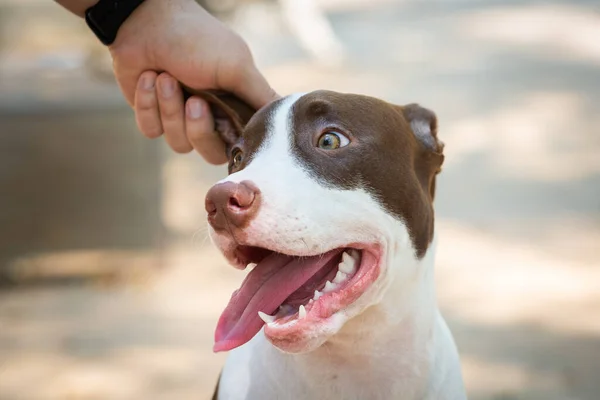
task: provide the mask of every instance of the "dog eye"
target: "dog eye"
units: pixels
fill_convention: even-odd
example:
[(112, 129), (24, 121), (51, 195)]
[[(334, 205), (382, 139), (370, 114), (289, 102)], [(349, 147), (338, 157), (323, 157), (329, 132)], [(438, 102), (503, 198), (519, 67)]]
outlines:
[(234, 169), (239, 168), (243, 160), (243, 155), (241, 150), (237, 148), (233, 150), (232, 155), (231, 168)]
[(334, 131), (325, 131), (320, 137), (318, 141), (318, 147), (325, 150), (331, 150), (347, 146), (350, 142), (348, 138), (342, 134)]

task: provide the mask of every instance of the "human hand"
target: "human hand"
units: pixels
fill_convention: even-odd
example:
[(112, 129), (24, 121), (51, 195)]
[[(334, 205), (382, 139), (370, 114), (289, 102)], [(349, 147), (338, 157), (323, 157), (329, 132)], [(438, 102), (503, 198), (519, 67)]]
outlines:
[(190, 97), (184, 105), (182, 88), (179, 82), (193, 89), (220, 89), (233, 93), (253, 107), (258, 109), (278, 97), (254, 64), (252, 56), (246, 43), (235, 33), (209, 14), (192, 0), (146, 0), (134, 12), (121, 27), (114, 43), (110, 46), (115, 76), (129, 104), (134, 108), (139, 129), (148, 138), (157, 138), (163, 134), (170, 147), (177, 152), (186, 153), (195, 148), (209, 163), (218, 164), (226, 162), (225, 145), (214, 131), (214, 121), (207, 103), (197, 96)]

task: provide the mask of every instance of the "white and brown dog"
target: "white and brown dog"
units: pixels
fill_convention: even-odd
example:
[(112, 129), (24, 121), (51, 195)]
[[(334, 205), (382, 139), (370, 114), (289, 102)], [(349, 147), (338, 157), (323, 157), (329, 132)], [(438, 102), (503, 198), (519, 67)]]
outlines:
[(224, 310), (215, 333), (214, 351), (232, 350), (221, 375), (215, 398), (222, 400), (329, 399), (466, 399), (458, 356), (453, 338), (437, 307), (434, 283), (435, 232), (433, 203), (436, 177), (443, 162), (443, 144), (438, 140), (435, 114), (417, 105), (396, 106), (369, 96), (320, 91), (290, 96), (271, 103), (253, 115), (243, 130), (241, 126), (251, 113), (239, 116), (224, 105), (225, 116), (238, 120), (232, 125), (220, 120), (220, 132), (228, 143), (230, 175), (209, 190), (206, 200), (211, 239), (236, 268), (253, 267)]

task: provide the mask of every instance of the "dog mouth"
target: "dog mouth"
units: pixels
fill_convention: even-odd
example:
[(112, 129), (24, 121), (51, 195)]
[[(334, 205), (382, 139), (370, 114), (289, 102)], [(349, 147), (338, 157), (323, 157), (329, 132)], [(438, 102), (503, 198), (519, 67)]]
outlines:
[(254, 266), (241, 285), (233, 294), (219, 320), (215, 334), (214, 352), (231, 350), (244, 344), (250, 340), (266, 325), (265, 334), (273, 338), (283, 338), (293, 336), (323, 323), (358, 299), (371, 285), (377, 278), (379, 271), (379, 258), (376, 246), (350, 245), (320, 254), (308, 256), (300, 256), (288, 255), (258, 247), (240, 246), (235, 251), (236, 258), (242, 262)]

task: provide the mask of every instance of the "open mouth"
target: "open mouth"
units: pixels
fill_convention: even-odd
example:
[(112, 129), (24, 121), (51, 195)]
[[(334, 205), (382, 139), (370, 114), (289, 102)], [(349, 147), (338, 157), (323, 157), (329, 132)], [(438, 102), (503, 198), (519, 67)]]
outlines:
[(280, 337), (289, 336), (323, 323), (336, 313), (354, 302), (376, 279), (379, 273), (378, 255), (374, 248), (361, 245), (351, 245), (347, 247), (335, 249), (322, 254), (307, 256), (292, 256), (256, 247), (241, 246), (236, 249), (236, 257), (248, 264), (256, 264), (243, 282), (240, 288), (234, 292), (219, 320), (215, 334), (214, 352), (231, 350), (244, 344), (254, 337), (266, 323), (265, 334)]

